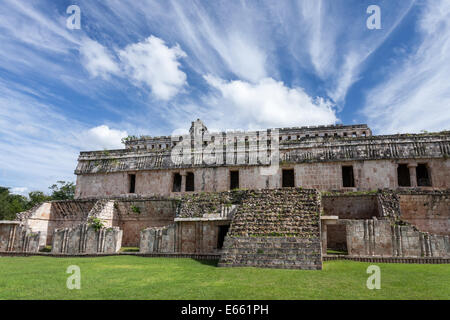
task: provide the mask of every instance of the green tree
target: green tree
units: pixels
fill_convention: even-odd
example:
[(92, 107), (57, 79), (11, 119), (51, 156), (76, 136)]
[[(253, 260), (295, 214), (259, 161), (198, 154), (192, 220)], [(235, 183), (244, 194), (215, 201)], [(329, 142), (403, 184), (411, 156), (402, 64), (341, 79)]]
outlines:
[(28, 199), (20, 195), (15, 195), (10, 193), (9, 188), (0, 187), (0, 220), (13, 220), (16, 218), (16, 214), (20, 212), (28, 210)]
[(38, 204), (48, 201), (52, 200), (52, 197), (44, 194), (44, 192), (40, 191), (33, 191), (28, 194), (29, 199), (28, 204), (28, 208), (31, 208)]
[(48, 188), (52, 190), (51, 199), (54, 200), (69, 200), (74, 199), (75, 191), (75, 184), (72, 182), (61, 181), (57, 181), (57, 183)]

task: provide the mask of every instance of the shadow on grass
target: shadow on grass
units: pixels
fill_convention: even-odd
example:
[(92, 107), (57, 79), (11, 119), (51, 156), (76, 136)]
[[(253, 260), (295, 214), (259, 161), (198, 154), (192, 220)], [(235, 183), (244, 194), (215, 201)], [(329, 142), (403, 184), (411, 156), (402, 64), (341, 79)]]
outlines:
[(200, 259), (192, 259), (195, 261), (201, 264), (212, 267), (217, 267), (219, 260), (217, 259), (212, 260)]

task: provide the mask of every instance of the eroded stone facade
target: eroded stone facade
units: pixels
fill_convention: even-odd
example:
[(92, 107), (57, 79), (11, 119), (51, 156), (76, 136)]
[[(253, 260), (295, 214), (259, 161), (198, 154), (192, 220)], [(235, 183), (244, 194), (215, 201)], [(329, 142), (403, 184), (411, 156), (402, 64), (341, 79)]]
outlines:
[[(57, 201), (45, 203), (18, 215), (18, 220), (27, 228), (39, 234), (39, 247), (53, 243), (53, 251), (59, 253), (116, 252), (120, 246), (140, 247), (140, 253), (222, 254), (220, 266), (257, 266), (287, 268), (320, 269), (323, 254), (329, 249), (344, 251), (353, 256), (445, 257), (449, 256), (448, 237), (450, 233), (450, 132), (377, 136), (365, 125), (286, 128), (249, 132), (229, 132), (210, 133), (201, 121), (194, 121), (187, 136), (126, 138), (125, 149), (104, 151), (81, 152), (75, 172), (77, 176), (76, 199), (72, 201)], [(93, 232), (87, 224), (93, 217), (103, 223), (103, 230)]]

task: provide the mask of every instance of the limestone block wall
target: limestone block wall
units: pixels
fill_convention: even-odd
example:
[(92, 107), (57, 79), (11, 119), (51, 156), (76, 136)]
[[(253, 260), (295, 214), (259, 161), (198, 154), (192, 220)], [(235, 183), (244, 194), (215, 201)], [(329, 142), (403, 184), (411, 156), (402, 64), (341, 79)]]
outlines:
[(141, 231), (140, 236), (140, 253), (176, 253), (176, 226), (177, 225), (173, 224), (168, 226), (157, 228), (148, 228)]
[(47, 202), (40, 205), (27, 212), (22, 213), (18, 215), (19, 221), (23, 221), (30, 230), (35, 233), (40, 232), (41, 237), (40, 242), (40, 246), (50, 245), (52, 242), (53, 230), (60, 228), (69, 228), (86, 221), (88, 216), (96, 201), (97, 200), (76, 200), (72, 201), (57, 201)]
[(144, 196), (172, 196), (178, 194), (172, 192), (174, 173), (190, 172), (194, 173), (195, 192), (222, 192), (230, 189), (230, 170), (239, 170), (239, 183), (241, 189), (276, 189), (282, 187), (282, 169), (294, 169), (296, 187), (313, 188), (323, 191), (338, 190), (343, 189), (342, 166), (353, 166), (355, 190), (366, 191), (381, 189), (398, 189), (397, 168), (399, 163), (426, 163), (430, 169), (430, 174), (433, 188), (443, 189), (449, 187), (450, 175), (450, 159), (424, 159), (420, 160), (412, 159), (381, 159), (361, 160), (304, 162), (300, 163), (281, 163), (275, 174), (267, 176), (260, 174), (261, 167), (255, 166), (211, 167), (196, 167), (184, 169), (177, 169), (171, 168), (155, 170), (120, 172), (102, 172), (78, 175), (76, 197), (78, 199), (85, 199), (93, 197), (119, 197), (129, 193), (129, 183), (128, 172), (136, 175), (135, 193)]
[(113, 225), (119, 227), (123, 232), (123, 246), (139, 246), (140, 236), (141, 231), (149, 227), (162, 227), (173, 223), (174, 221), (177, 205), (175, 201), (170, 199), (162, 200), (116, 200), (114, 206), (114, 220)]
[(76, 254), (83, 253), (91, 254), (98, 253), (115, 253), (119, 251), (121, 247), (122, 237), (123, 231), (116, 227), (103, 228), (96, 230), (91, 226), (85, 223), (84, 223), (72, 228), (56, 229), (54, 232), (52, 247), (52, 253)]
[(98, 200), (93, 207), (89, 213), (87, 218), (96, 218), (100, 219), (105, 227), (112, 227), (114, 224), (115, 202), (114, 200), (110, 200), (104, 199), (102, 200)]
[(410, 193), (401, 193), (398, 195), (401, 214), (401, 218), (417, 227), (419, 230), (441, 235), (450, 235), (450, 190), (445, 191), (422, 192)]
[(349, 220), (345, 221), (346, 225), (347, 246), (348, 254), (351, 255), (359, 255), (392, 256), (393, 251), (392, 244), (391, 226), (389, 221), (385, 220), (378, 220), (368, 219), (366, 220)]
[(369, 219), (379, 216), (378, 200), (376, 194), (358, 195), (347, 195), (343, 194), (341, 195), (323, 195), (322, 200), (323, 214), (326, 216), (337, 216), (341, 219)]
[(78, 175), (77, 178), (76, 185), (75, 198), (78, 199), (98, 197), (119, 196), (128, 193), (129, 188), (128, 181), (128, 172), (115, 172), (106, 174), (104, 173), (94, 173), (86, 175)]
[(39, 232), (35, 233), (31, 232), (30, 229), (25, 226), (21, 223), (16, 221), (0, 221), (0, 252), (39, 252), (39, 244), (40, 234)]
[(236, 212), (231, 223), (230, 229), (226, 237), (220, 261), (218, 266), (252, 266), (285, 268), (318, 269), (322, 268), (320, 233), (320, 194), (314, 190), (304, 190), (297, 188), (287, 188), (274, 190), (255, 190), (247, 192)]
[(50, 202), (46, 202), (36, 206), (30, 210), (17, 215), (17, 220), (23, 222), (32, 232), (40, 234), (39, 245), (44, 246), (50, 242), (47, 242), (47, 237), (52, 235), (53, 230), (49, 230), (49, 222), (51, 218), (51, 209), (52, 205)]
[(229, 206), (231, 207), (234, 202), (239, 202), (238, 196), (239, 192), (234, 191), (232, 192), (210, 193), (205, 193), (187, 194), (183, 195), (180, 199), (179, 205), (177, 213), (177, 217), (189, 218), (198, 217), (202, 217), (206, 215), (215, 214), (221, 211), (222, 206)]
[(229, 224), (229, 222), (217, 220), (219, 221), (190, 221), (177, 222), (176, 236), (177, 242), (176, 246), (177, 252), (186, 253), (213, 253), (218, 252), (217, 243), (218, 245), (218, 236), (219, 226)]
[(360, 256), (390, 256), (413, 257), (450, 257), (450, 247), (449, 236), (435, 235), (418, 231), (413, 226), (407, 225), (392, 225), (390, 221), (386, 220), (373, 220), (345, 220), (340, 222), (346, 224), (347, 246), (349, 255)]

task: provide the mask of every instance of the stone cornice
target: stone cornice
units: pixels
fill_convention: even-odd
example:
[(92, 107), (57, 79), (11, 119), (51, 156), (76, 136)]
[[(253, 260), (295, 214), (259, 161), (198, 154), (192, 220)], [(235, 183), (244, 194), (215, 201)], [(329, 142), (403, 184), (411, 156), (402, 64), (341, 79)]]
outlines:
[[(421, 159), (446, 158), (450, 156), (450, 132), (432, 134), (404, 135), (390, 135), (348, 138), (340, 137), (316, 137), (297, 140), (284, 141), (280, 142), (280, 163), (287, 163), (324, 162), (362, 160), (405, 159)], [(178, 165), (171, 162), (171, 149), (160, 151), (122, 149), (106, 151), (81, 152), (78, 161), (78, 165), (75, 174), (81, 174), (151, 170), (178, 168), (238, 166), (250, 166), (247, 156), (245, 164), (224, 164), (208, 165), (204, 163), (192, 165)]]

